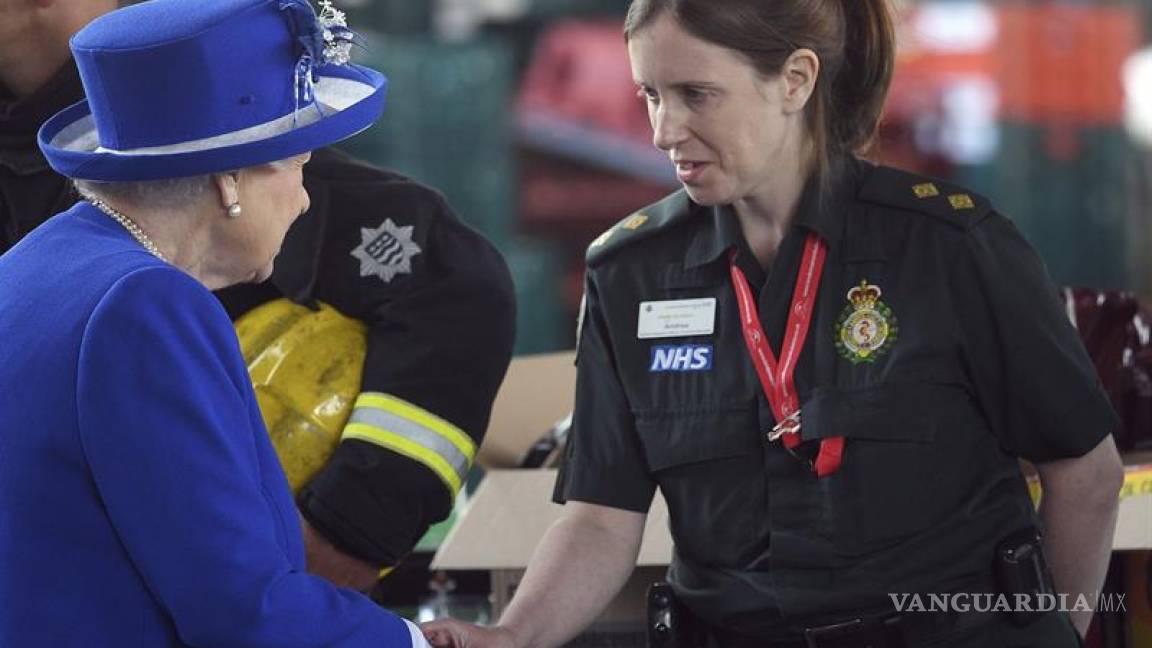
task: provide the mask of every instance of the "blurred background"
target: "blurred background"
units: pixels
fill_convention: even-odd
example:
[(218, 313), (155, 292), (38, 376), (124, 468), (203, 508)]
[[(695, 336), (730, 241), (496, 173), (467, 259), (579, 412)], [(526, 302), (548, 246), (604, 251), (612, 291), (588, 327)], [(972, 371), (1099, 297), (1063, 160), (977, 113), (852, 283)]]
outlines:
[[(667, 157), (652, 147), (644, 106), (635, 95), (620, 28), (628, 0), (336, 0), (367, 45), (358, 58), (388, 74), (391, 85), (386, 118), (345, 146), (352, 154), (412, 176), (439, 189), (465, 220), (488, 236), (504, 253), (514, 273), (520, 308), (517, 354), (573, 348), (585, 246), (611, 224), (679, 186)], [(1024, 231), (1060, 285), (1152, 293), (1152, 0), (900, 0), (900, 56), (880, 138), (869, 158), (954, 181), (986, 195)]]

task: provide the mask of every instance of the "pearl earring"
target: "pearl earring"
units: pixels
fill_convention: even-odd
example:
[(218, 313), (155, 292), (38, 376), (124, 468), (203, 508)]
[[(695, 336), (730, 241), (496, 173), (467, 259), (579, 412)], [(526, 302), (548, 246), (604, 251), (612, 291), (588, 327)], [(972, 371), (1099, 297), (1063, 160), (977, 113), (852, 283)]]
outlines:
[(237, 218), (241, 215), (242, 211), (241, 205), (237, 202), (229, 205), (227, 209), (227, 213), (228, 217), (233, 219)]

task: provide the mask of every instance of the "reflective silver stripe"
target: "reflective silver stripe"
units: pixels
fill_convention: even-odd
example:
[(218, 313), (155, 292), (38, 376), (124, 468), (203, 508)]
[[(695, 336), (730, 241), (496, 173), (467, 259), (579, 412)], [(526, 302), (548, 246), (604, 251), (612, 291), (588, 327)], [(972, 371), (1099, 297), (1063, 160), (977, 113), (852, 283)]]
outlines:
[(434, 430), (402, 417), (373, 407), (358, 407), (353, 412), (349, 422), (371, 426), (400, 436), (423, 447), (439, 456), (449, 464), (457, 474), (462, 483), (466, 477), (470, 466), (470, 459), (465, 455), (452, 443)]

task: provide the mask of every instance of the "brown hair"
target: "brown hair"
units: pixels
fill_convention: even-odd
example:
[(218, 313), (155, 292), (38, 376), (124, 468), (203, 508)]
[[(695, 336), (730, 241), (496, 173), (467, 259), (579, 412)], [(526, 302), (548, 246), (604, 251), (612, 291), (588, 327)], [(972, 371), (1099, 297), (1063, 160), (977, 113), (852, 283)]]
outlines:
[(847, 154), (863, 152), (874, 139), (892, 76), (895, 52), (895, 37), (890, 0), (632, 0), (624, 27), (626, 41), (667, 11), (686, 31), (701, 39), (742, 53), (763, 76), (778, 76), (786, 59), (799, 47), (815, 51), (822, 65), (805, 117), (817, 156), (816, 172), (826, 187), (835, 162)]

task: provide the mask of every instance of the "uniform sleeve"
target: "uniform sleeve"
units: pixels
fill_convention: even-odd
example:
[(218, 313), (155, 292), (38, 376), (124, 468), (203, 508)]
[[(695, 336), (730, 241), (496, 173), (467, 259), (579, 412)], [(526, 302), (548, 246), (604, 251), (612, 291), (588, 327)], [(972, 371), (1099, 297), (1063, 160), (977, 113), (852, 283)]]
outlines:
[[(413, 182), (333, 184), (329, 196), (330, 208), (323, 276), (317, 286), (317, 298), (368, 324), (368, 342), (361, 393), (340, 445), (324, 469), (301, 491), (299, 502), (304, 515), (339, 547), (375, 564), (394, 565), (413, 548), (431, 524), (446, 518), (469, 470), (488, 425), (492, 405), (511, 358), (515, 332), (515, 302), (511, 278), (502, 256), (479, 234), (462, 224), (438, 194)], [(386, 225), (397, 244), (373, 246), (372, 235)]]
[(970, 231), (965, 246), (951, 275), (964, 359), (974, 383), (977, 397), (992, 429), (1007, 450), (1034, 463), (1081, 456), (1118, 428), (1119, 422), (1099, 384), (1097, 375), (1042, 261), (1010, 221), (995, 212)]
[(556, 483), (553, 498), (558, 504), (573, 500), (603, 505), (647, 514), (656, 486), (645, 461), (627, 397), (617, 375), (605, 314), (591, 273), (586, 283), (585, 303), (581, 321), (577, 355), (577, 377), (575, 407), (564, 459)]
[(182, 641), (191, 646), (288, 647), (411, 645), (409, 624), (355, 593), (302, 572), (301, 533), (285, 478), (261, 479), (279, 469), (268, 443), (261, 449), (258, 435), (264, 435), (230, 323), (211, 293), (174, 268), (152, 268), (129, 274), (107, 293), (87, 323), (80, 352), (77, 388), (78, 420), (82, 446), (109, 520), (146, 586), (171, 617)]

